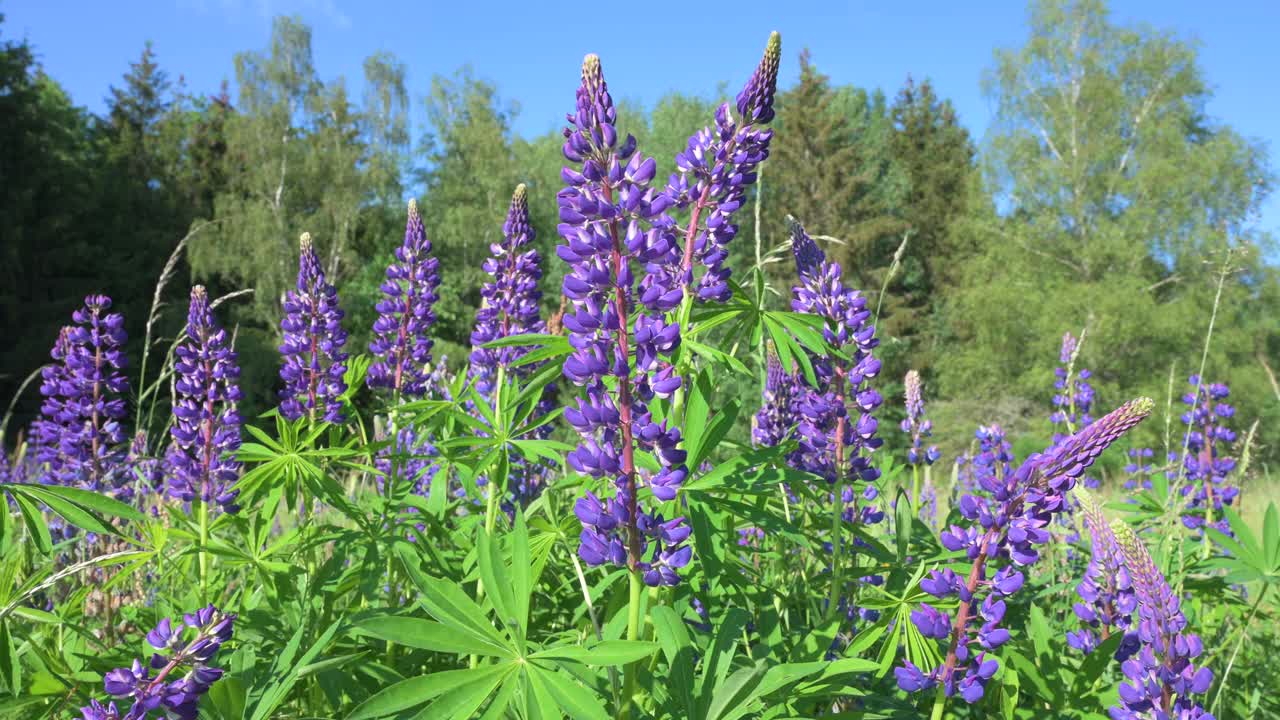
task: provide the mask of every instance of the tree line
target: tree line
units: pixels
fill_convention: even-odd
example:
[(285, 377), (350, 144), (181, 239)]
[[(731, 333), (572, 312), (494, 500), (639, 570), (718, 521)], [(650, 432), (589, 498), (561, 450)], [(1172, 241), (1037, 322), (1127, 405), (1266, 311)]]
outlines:
[[(956, 449), (970, 442), (974, 417), (1043, 438), (1058, 344), (1065, 331), (1086, 335), (1081, 356), (1106, 404), (1139, 394), (1180, 396), (1187, 375), (1198, 370), (1211, 319), (1214, 331), (1205, 362), (1207, 378), (1232, 384), (1242, 427), (1280, 423), (1280, 389), (1273, 370), (1280, 360), (1280, 279), (1269, 237), (1258, 229), (1258, 212), (1274, 181), (1266, 148), (1207, 112), (1212, 93), (1192, 43), (1173, 32), (1115, 24), (1100, 0), (1038, 0), (1029, 8), (1029, 35), (1020, 47), (997, 50), (981, 82), (997, 113), (985, 138), (974, 138), (923, 75), (889, 91), (833, 81), (807, 49), (791, 54), (800, 78), (777, 96), (776, 137), (728, 263), (738, 270), (763, 265), (778, 308), (787, 303), (791, 263), (773, 262), (786, 238), (786, 215), (802, 219), (878, 309), (886, 396), (901, 394), (894, 378), (918, 369), (939, 401), (933, 411), (941, 444)], [(315, 67), (311, 30), (297, 18), (276, 18), (269, 47), (236, 55), (233, 81), (211, 96), (188, 91), (147, 45), (110, 92), (101, 116), (80, 108), (40, 66), (29, 43), (0, 38), (0, 349), (0, 398), (9, 398), (45, 360), (58, 329), (89, 292), (109, 292), (128, 321), (131, 359), (139, 360), (159, 277), (179, 251), (151, 336), (171, 339), (180, 331), (187, 280), (205, 283), (215, 297), (246, 290), (227, 303), (248, 388), (270, 388), (275, 379), (281, 296), (295, 274), (298, 235), (309, 231), (341, 293), (354, 349), (366, 343), (379, 282), (403, 226), (404, 200), (416, 195), (443, 270), (436, 330), (441, 353), (462, 364), (479, 297), (482, 267), (516, 183), (525, 183), (545, 265), (546, 313), (557, 308), (562, 271), (554, 255), (561, 135), (520, 136), (512, 129), (518, 106), (470, 68), (431, 78), (420, 103), (412, 102), (408, 67), (385, 52), (365, 59), (363, 91), (355, 98), (342, 79), (323, 79)], [(709, 123), (721, 99), (676, 93), (647, 108), (622, 104), (618, 117), (667, 176), (690, 134)], [(35, 413), (39, 397), (33, 384), (16, 400), (18, 418)], [(249, 412), (272, 406), (274, 397), (246, 397)], [(424, 132), (413, 138), (411, 118), (425, 118)], [(1143, 441), (1161, 448), (1159, 426)]]

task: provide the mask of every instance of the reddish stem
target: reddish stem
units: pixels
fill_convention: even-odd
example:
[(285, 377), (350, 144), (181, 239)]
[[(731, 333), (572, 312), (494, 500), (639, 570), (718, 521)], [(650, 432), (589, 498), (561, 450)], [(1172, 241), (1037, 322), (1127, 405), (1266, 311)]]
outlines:
[[(632, 425), (632, 401), (630, 393), (630, 375), (618, 379), (618, 406), (622, 436), (621, 469), (628, 491), (629, 520), (628, 529), (628, 566), (631, 571), (636, 571), (641, 553), (641, 541), (637, 521), (637, 491), (635, 479), (634, 448)], [(617, 333), (619, 353), (629, 364), (629, 321), (626, 298), (627, 289), (616, 283), (628, 259), (623, 255), (619, 235), (618, 221), (614, 219), (608, 224), (612, 241), (611, 256), (614, 268), (615, 286), (614, 303), (619, 325)], [(613, 202), (613, 190), (607, 181), (603, 185), (603, 192), (606, 202)]]
[[(709, 181), (694, 205), (686, 232), (682, 269), (687, 272), (691, 272), (694, 243), (698, 230), (700, 214), (707, 203), (710, 191)], [(690, 274), (689, 281), (693, 279)]]

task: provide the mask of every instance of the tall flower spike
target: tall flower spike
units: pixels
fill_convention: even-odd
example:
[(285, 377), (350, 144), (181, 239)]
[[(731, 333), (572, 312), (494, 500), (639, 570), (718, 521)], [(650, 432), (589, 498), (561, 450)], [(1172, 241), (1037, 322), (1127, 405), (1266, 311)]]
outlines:
[(806, 389), (805, 398), (797, 404), (801, 469), (822, 476), (830, 482), (874, 481), (880, 473), (870, 462), (868, 455), (884, 442), (876, 436), (878, 425), (873, 413), (882, 403), (882, 397), (867, 382), (878, 375), (882, 364), (872, 353), (879, 344), (865, 297), (858, 291), (844, 287), (840, 265), (827, 261), (821, 250), (794, 219), (790, 219), (792, 247), (801, 282), (793, 288), (792, 309), (796, 312), (813, 314), (825, 319), (823, 334), (829, 344), (844, 351), (849, 359), (835, 362), (828, 358), (813, 358), (818, 387)]
[(706, 268), (696, 285), (697, 298), (706, 301), (726, 302), (732, 295), (728, 282), (731, 270), (723, 265), (728, 255), (727, 246), (739, 230), (732, 218), (746, 201), (746, 190), (757, 180), (757, 168), (768, 156), (773, 130), (761, 128), (772, 120), (780, 52), (780, 35), (775, 31), (770, 37), (764, 55), (755, 71), (737, 98), (738, 117), (734, 117), (729, 103), (722, 104), (715, 113), (714, 126), (705, 127), (690, 137), (686, 149), (675, 156), (677, 172), (671, 175), (663, 194), (679, 209), (691, 208), (689, 221), (684, 229), (683, 252), (679, 272), (683, 282), (693, 291), (695, 262)]
[[(1025, 576), (1016, 567), (1032, 565), (1040, 558), (1035, 546), (1049, 542), (1048, 524), (1066, 507), (1064, 496), (1104, 449), (1150, 414), (1154, 402), (1144, 397), (1124, 405), (1042, 453), (1033, 454), (1016, 471), (1008, 472), (1007, 465), (995, 463), (992, 472), (977, 476), (983, 492), (963, 495), (957, 509), (971, 524), (967, 528), (954, 525), (940, 535), (943, 546), (952, 551), (965, 551), (973, 566), (966, 581), (950, 569), (934, 570), (921, 584), (922, 589), (938, 598), (957, 597), (960, 604), (950, 632), (944, 640), (948, 651), (942, 664), (926, 671), (909, 663), (894, 671), (901, 689), (914, 693), (942, 683), (947, 697), (958, 693), (967, 703), (975, 703), (984, 695), (985, 685), (998, 669), (998, 661), (986, 655), (1009, 640), (1009, 631), (1000, 627), (1006, 608), (1005, 598), (1021, 590)], [(912, 618), (923, 633), (934, 633), (937, 623), (933, 617)], [(989, 561), (1006, 558), (1011, 562), (988, 577)]]
[(1082, 487), (1076, 487), (1075, 494), (1079, 497), (1081, 510), (1091, 541), (1091, 557), (1083, 577), (1076, 589), (1081, 601), (1072, 608), (1083, 626), (1077, 631), (1068, 631), (1066, 635), (1068, 645), (1087, 654), (1093, 652), (1099, 644), (1118, 632), (1124, 635), (1114, 654), (1115, 660), (1123, 662), (1137, 650), (1139, 641), (1131, 619), (1137, 603), (1135, 594), (1115, 536), (1095, 498)]
[(1128, 525), (1118, 520), (1112, 523), (1112, 528), (1137, 599), (1139, 651), (1122, 663), (1121, 668), (1127, 680), (1118, 687), (1121, 704), (1110, 708), (1110, 716), (1116, 720), (1147, 720), (1153, 718), (1172, 718), (1191, 720), (1209, 720), (1213, 718), (1193, 697), (1207, 692), (1213, 681), (1212, 671), (1206, 667), (1197, 667), (1193, 661), (1204, 652), (1199, 636), (1185, 632), (1188, 623), (1181, 610), (1179, 597), (1173, 592), (1140, 539)]
[(327, 281), (309, 233), (303, 233), (300, 239), (299, 271), (295, 288), (287, 293), (284, 303), (285, 316), (282, 321), (283, 342), (279, 349), (285, 359), (279, 373), (286, 386), (281, 392), (280, 412), (286, 419), (295, 420), (306, 415), (314, 422), (319, 414), (327, 422), (342, 423), (340, 396), (348, 389), (344, 381), (347, 355), (342, 349), (348, 337), (341, 324), (344, 314), (339, 306), (336, 288)]
[(907, 463), (914, 466), (931, 465), (939, 459), (941, 454), (935, 445), (931, 445), (926, 449), (923, 445), (923, 439), (931, 437), (932, 425), (931, 421), (925, 418), (925, 408), (923, 396), (923, 383), (918, 372), (910, 369), (904, 379), (906, 416), (901, 425), (901, 429), (911, 437), (912, 444), (908, 451)]
[(1091, 377), (1091, 371), (1086, 368), (1077, 368), (1076, 364), (1080, 348), (1080, 340), (1067, 331), (1064, 335), (1060, 352), (1060, 366), (1055, 368), (1054, 394), (1052, 399), (1053, 411), (1050, 416), (1050, 421), (1053, 426), (1055, 443), (1075, 431), (1090, 424), (1093, 420), (1090, 413), (1094, 399), (1094, 390), (1088, 381)]
[(483, 269), (492, 278), (481, 287), (482, 306), (477, 312), (475, 326), (471, 336), (470, 375), (482, 396), (490, 398), (498, 368), (502, 368), (510, 375), (525, 376), (537, 369), (535, 364), (514, 368), (514, 363), (529, 353), (531, 346), (492, 348), (483, 347), (487, 343), (512, 336), (542, 332), (545, 328), (539, 313), (541, 298), (538, 284), (542, 276), (539, 253), (529, 247), (537, 235), (530, 223), (525, 184), (515, 189), (503, 228), (503, 242), (491, 245), (492, 257), (485, 260)]
[(792, 406), (795, 399), (803, 390), (803, 380), (797, 378), (795, 373), (784, 368), (771, 341), (767, 348), (766, 382), (763, 389), (761, 406), (753, 418), (752, 439), (756, 447), (773, 447), (791, 438), (796, 424), (795, 414)]
[(175, 348), (176, 403), (173, 409), (174, 421), (170, 431), (172, 442), (166, 455), (170, 495), (187, 502), (198, 499), (205, 503), (217, 502), (224, 512), (234, 513), (240, 508), (234, 503), (239, 491), (230, 489), (240, 476), (241, 464), (235, 457), (241, 442), (241, 420), (235, 407), (241, 397), (238, 381), (240, 370), (228, 335), (215, 321), (204, 286), (192, 288), (185, 340)]
[(376, 306), (378, 316), (373, 326), (374, 338), (368, 347), (376, 358), (366, 376), (367, 385), (372, 389), (386, 388), (401, 397), (420, 398), (429, 390), (430, 379), (427, 368), (431, 361), (432, 340), (428, 333), (436, 318), (433, 308), (437, 299), (436, 290), (439, 284), (438, 260), (430, 255), (432, 245), (428, 239), (415, 201), (411, 200), (408, 207), (408, 216), (404, 243), (395, 252), (395, 260), (386, 269), (386, 279), (380, 287), (383, 297)]
[(40, 418), (35, 427), (37, 460), (48, 465), (48, 481), (98, 491), (127, 492), (129, 476), (121, 470), (126, 435), (121, 423), (126, 414), (124, 396), (130, 387), (122, 371), (126, 364), (123, 348), (127, 338), (122, 314), (107, 312), (112, 304), (109, 297), (91, 294), (72, 316), (74, 324), (63, 328), (51, 354), (55, 362), (42, 371), (41, 393), (44, 397)]
[(1182, 398), (1188, 409), (1181, 419), (1187, 427), (1185, 438), (1187, 451), (1182, 463), (1186, 477), (1180, 491), (1186, 499), (1188, 512), (1182, 519), (1187, 528), (1199, 528), (1209, 523), (1224, 533), (1231, 533), (1230, 527), (1223, 517), (1223, 508), (1232, 504), (1240, 489), (1227, 483), (1236, 465), (1235, 459), (1227, 455), (1227, 446), (1236, 440), (1236, 433), (1228, 427), (1228, 422), (1234, 415), (1234, 408), (1226, 402), (1230, 392), (1227, 385), (1219, 383), (1204, 385), (1198, 376), (1193, 375), (1188, 379), (1194, 390)]
[[(566, 159), (582, 168), (565, 167), (561, 174), (567, 186), (558, 193), (561, 244), (556, 253), (571, 266), (563, 281), (563, 293), (573, 305), (562, 320), (574, 352), (564, 361), (564, 376), (585, 391), (566, 407), (565, 417), (581, 436), (581, 444), (566, 457), (569, 465), (581, 473), (614, 479), (615, 495), (604, 500), (591, 493), (577, 503), (574, 511), (583, 524), (579, 553), (589, 565), (614, 564), (640, 573), (648, 585), (675, 585), (678, 570), (690, 561), (691, 548), (683, 544), (690, 532), (682, 517), (667, 522), (662, 515), (648, 513), (638, 504), (638, 489), (645, 484), (659, 501), (673, 500), (686, 473), (679, 429), (654, 420), (648, 406), (655, 396), (667, 397), (681, 386), (668, 358), (680, 345), (680, 325), (667, 323), (664, 314), (682, 304), (682, 284), (670, 269), (680, 264), (671, 221), (663, 212), (670, 203), (649, 186), (656, 169), (655, 161), (636, 152), (632, 135), (619, 143), (615, 109), (596, 55), (584, 58), (576, 112), (568, 116), (563, 152)], [(651, 450), (660, 465), (656, 473), (636, 468), (635, 449)]]
[[(530, 223), (526, 187), (521, 184), (515, 189), (503, 228), (503, 242), (491, 244), (492, 257), (485, 259), (484, 271), (492, 277), (481, 289), (483, 305), (477, 312), (475, 326), (471, 336), (472, 349), (468, 373), (479, 394), (491, 403), (499, 370), (509, 378), (527, 378), (541, 367), (538, 363), (515, 365), (531, 351), (532, 346), (484, 347), (487, 342), (524, 334), (541, 333), (546, 329), (539, 312), (541, 294), (537, 286), (542, 276), (539, 253), (529, 247), (535, 238), (535, 231)], [(507, 478), (507, 490), (515, 502), (525, 505), (540, 492), (548, 466), (544, 463), (532, 463), (518, 453), (513, 453)], [(553, 409), (553, 392), (548, 386), (538, 400), (538, 417), (544, 416)], [(544, 424), (535, 430), (531, 439), (545, 439), (553, 429), (552, 424)]]
[[(794, 402), (798, 448), (787, 460), (793, 467), (818, 475), (831, 484), (833, 510), (838, 509), (840, 522), (864, 526), (880, 522), (885, 515), (875, 502), (879, 492), (873, 482), (880, 474), (870, 461), (870, 454), (884, 443), (877, 435), (878, 423), (873, 413), (882, 403), (881, 395), (869, 385), (881, 368), (881, 363), (872, 353), (879, 344), (865, 298), (856, 290), (845, 287), (839, 265), (829, 261), (797, 221), (789, 217), (792, 246), (800, 281), (792, 290), (792, 308), (795, 312), (812, 314), (824, 319), (823, 336), (828, 343), (842, 353), (841, 357), (810, 356), (817, 386), (798, 381), (797, 398)], [(847, 534), (833, 527), (831, 541), (833, 575), (845, 556), (854, 555), (865, 543), (858, 538), (842, 543)], [(872, 622), (877, 612), (859, 609), (844, 595), (845, 586), (833, 583), (833, 595), (827, 599), (844, 608), (851, 620), (855, 613)], [(859, 579), (866, 584), (879, 585), (883, 577), (871, 575)], [(863, 482), (859, 492), (854, 489), (859, 482)]]

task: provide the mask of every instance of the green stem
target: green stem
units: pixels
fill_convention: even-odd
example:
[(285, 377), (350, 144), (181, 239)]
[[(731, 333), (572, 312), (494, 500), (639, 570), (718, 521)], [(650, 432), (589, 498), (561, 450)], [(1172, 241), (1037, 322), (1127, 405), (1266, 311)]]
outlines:
[(937, 688), (934, 698), (934, 702), (931, 714), (931, 720), (942, 720), (945, 711), (946, 701), (945, 685), (940, 683)]
[(920, 499), (919, 466), (916, 464), (912, 464), (912, 484), (911, 507), (918, 515)]
[(211, 602), (208, 593), (208, 556), (206, 551), (208, 542), (209, 524), (208, 502), (201, 499), (199, 511), (199, 540), (200, 544), (199, 561), (199, 578), (200, 592), (203, 604), (207, 605)]
[(1248, 634), (1248, 629), (1271, 585), (1263, 585), (1254, 602), (1247, 618), (1240, 631), (1240, 636), (1238, 640), (1223, 674), (1211, 709), (1211, 713), (1216, 713), (1219, 708), (1222, 696), (1226, 689), (1229, 676), (1237, 657)]
[[(630, 574), (630, 593), (628, 611), (627, 639), (631, 641), (638, 641), (640, 637), (641, 623), (641, 604), (644, 585), (641, 572), (634, 569)], [(639, 661), (626, 665), (624, 677), (623, 704), (620, 715), (623, 720), (631, 717), (631, 711), (634, 699)]]
[(843, 567), (841, 561), (842, 554), (840, 533), (841, 517), (843, 506), (841, 491), (837, 485), (833, 485), (833, 502), (831, 532), (832, 554), (832, 582), (829, 595), (827, 613), (829, 617), (835, 614), (839, 599), (839, 592), (841, 587)]

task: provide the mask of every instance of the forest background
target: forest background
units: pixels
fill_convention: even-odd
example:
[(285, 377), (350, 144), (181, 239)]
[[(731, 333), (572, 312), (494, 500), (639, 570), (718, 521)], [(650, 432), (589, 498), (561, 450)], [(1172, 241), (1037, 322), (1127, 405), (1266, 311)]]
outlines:
[[(938, 444), (953, 458), (972, 441), (972, 419), (1001, 424), (1023, 446), (1043, 445), (1051, 432), (1045, 418), (1062, 333), (1085, 334), (1081, 358), (1105, 407), (1141, 394), (1176, 402), (1201, 356), (1211, 321), (1206, 381), (1230, 383), (1242, 430), (1258, 424), (1254, 462), (1280, 459), (1280, 442), (1267, 442), (1266, 429), (1280, 427), (1280, 258), (1259, 216), (1276, 181), (1267, 146), (1209, 112), (1213, 91), (1194, 41), (1177, 30), (1116, 22), (1101, 1), (1031, 3), (1021, 46), (996, 50), (981, 81), (994, 115), (982, 138), (974, 137), (923, 72), (893, 88), (864, 87), (831, 79), (802, 37), (788, 36), (773, 149), (728, 265), (741, 271), (762, 262), (782, 308), (794, 269), (778, 259), (788, 213), (802, 219), (879, 309), (886, 396), (900, 396), (899, 377), (914, 367), (926, 378)], [(310, 231), (341, 293), (354, 349), (366, 345), (380, 278), (402, 231), (405, 199), (417, 197), (443, 270), (436, 343), (455, 367), (464, 363), (487, 256), (516, 183), (526, 183), (544, 262), (545, 315), (558, 309), (563, 268), (554, 252), (561, 135), (515, 132), (519, 97), (464, 65), (452, 74), (421, 78), (389, 52), (366, 58), (358, 93), (318, 69), (311, 28), (298, 17), (277, 17), (268, 46), (235, 54), (220, 92), (194, 93), (150, 43), (122, 71), (99, 114), (80, 106), (42, 65), (38, 47), (0, 28), (0, 399), (15, 398), (13, 428), (22, 428), (39, 407), (38, 382), (23, 384), (40, 367), (59, 328), (88, 293), (109, 291), (127, 320), (132, 361), (139, 360), (157, 281), (172, 256), (177, 277), (207, 284), (215, 296), (243, 290), (227, 307), (243, 367), (246, 417), (274, 406), (281, 297), (295, 272), (298, 234)], [(666, 177), (689, 135), (705, 123), (722, 97), (672, 91), (651, 105), (622, 101), (619, 116)], [(187, 282), (172, 282), (151, 336), (161, 342), (180, 331)], [(1170, 426), (1152, 422), (1133, 443), (1163, 448)], [(896, 426), (901, 403), (886, 403), (885, 420)], [(744, 398), (760, 389), (734, 377)]]

